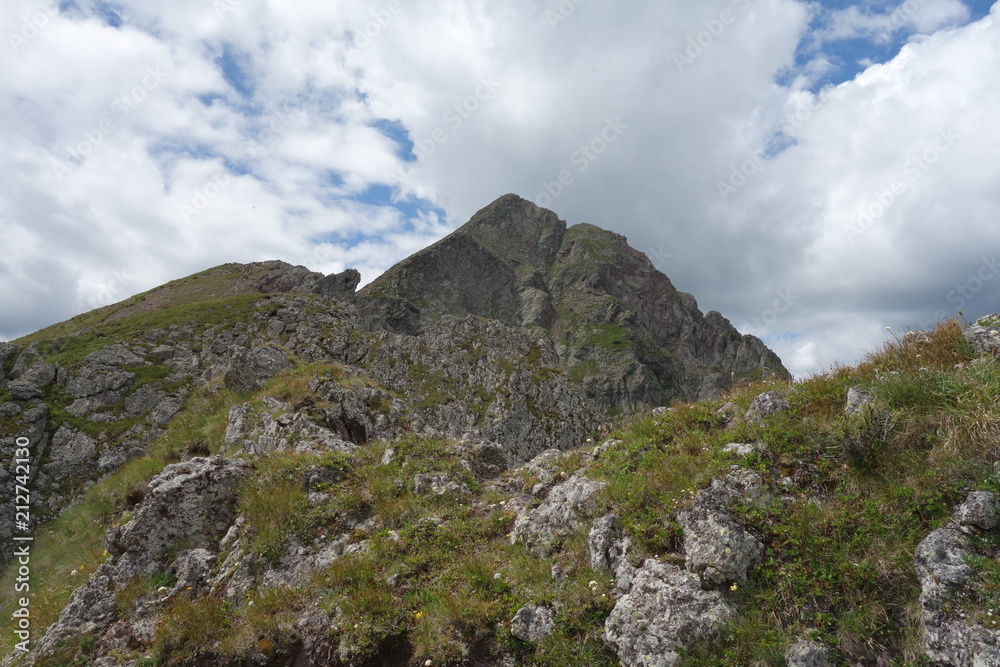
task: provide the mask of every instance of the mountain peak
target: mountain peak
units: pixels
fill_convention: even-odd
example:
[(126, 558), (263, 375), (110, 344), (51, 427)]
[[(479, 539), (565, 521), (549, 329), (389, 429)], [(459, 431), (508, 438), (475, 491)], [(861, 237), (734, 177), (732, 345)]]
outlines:
[(678, 398), (698, 398), (713, 395), (736, 380), (787, 373), (776, 355), (754, 336), (742, 336), (725, 318), (703, 316), (693, 296), (679, 292), (645, 255), (629, 246), (625, 237), (585, 222), (568, 228), (557, 215), (514, 194), (506, 194), (488, 205), (452, 234), (394, 266), (360, 292), (360, 303), (372, 322), (391, 331), (416, 335), (443, 317), (472, 315), (498, 321), (510, 327), (528, 327), (543, 330), (572, 374), (586, 389), (589, 397), (610, 408), (631, 410), (647, 404), (662, 404)]

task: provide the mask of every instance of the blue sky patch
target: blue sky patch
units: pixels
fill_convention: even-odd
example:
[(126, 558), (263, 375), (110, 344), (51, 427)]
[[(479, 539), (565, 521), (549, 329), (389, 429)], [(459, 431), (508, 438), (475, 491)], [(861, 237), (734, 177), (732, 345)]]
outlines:
[(215, 61), (220, 68), (226, 81), (239, 95), (245, 99), (252, 97), (254, 93), (254, 83), (253, 78), (249, 71), (250, 65), (248, 56), (239, 52), (234, 45), (227, 42), (223, 44), (223, 52)]
[(369, 125), (381, 133), (395, 142), (398, 147), (395, 154), (399, 158), (407, 162), (413, 162), (417, 159), (412, 150), (414, 145), (409, 136), (409, 131), (400, 121), (396, 120), (379, 119)]

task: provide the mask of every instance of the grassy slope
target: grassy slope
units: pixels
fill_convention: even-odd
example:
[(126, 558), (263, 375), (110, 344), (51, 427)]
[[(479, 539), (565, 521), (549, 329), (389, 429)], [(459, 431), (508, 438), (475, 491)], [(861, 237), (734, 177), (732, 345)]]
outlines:
[[(781, 664), (783, 647), (801, 637), (814, 637), (835, 648), (835, 662), (858, 662), (888, 650), (900, 664), (920, 664), (919, 588), (911, 566), (914, 547), (931, 530), (943, 523), (969, 490), (1000, 490), (992, 471), (1000, 429), (1000, 364), (973, 360), (956, 323), (940, 326), (928, 344), (890, 344), (855, 368), (841, 368), (803, 382), (756, 385), (712, 401), (677, 405), (672, 413), (622, 422), (614, 436), (621, 439), (587, 474), (610, 482), (601, 504), (619, 513), (635, 545), (632, 557), (674, 559), (682, 538), (673, 513), (737, 459), (720, 450), (728, 442), (761, 442), (765, 446), (740, 464), (760, 470), (777, 487), (782, 476), (806, 481), (783, 492), (797, 501), (737, 509), (738, 516), (768, 546), (763, 561), (745, 585), (722, 590), (741, 612), (714, 651), (686, 656), (686, 665)], [(307, 541), (335, 534), (347, 516), (382, 516), (379, 532), (355, 536), (373, 541), (369, 553), (342, 558), (300, 588), (253, 591), (254, 605), (228, 606), (215, 598), (173, 601), (146, 664), (180, 664), (195, 655), (241, 656), (266, 640), (280, 647), (289, 640), (294, 609), (311, 607), (345, 614), (331, 632), (348, 638), (362, 656), (376, 656), (404, 639), (415, 655), (439, 665), (459, 663), (468, 647), (494, 638), (528, 664), (616, 664), (601, 643), (603, 621), (613, 606), (611, 578), (588, 569), (584, 527), (557, 559), (568, 577), (558, 584), (550, 577), (551, 562), (534, 558), (507, 540), (514, 516), (505, 506), (511, 495), (486, 490), (454, 461), (447, 442), (410, 438), (391, 444), (398, 454), (390, 465), (380, 464), (386, 443), (372, 443), (353, 458), (280, 456), (262, 459), (240, 498), (253, 550), (270, 559), (281, 553), (291, 530)], [(152, 453), (87, 491), (85, 502), (49, 526), (35, 549), (35, 629), (54, 621), (71, 590), (103, 559), (102, 532), (125, 515), (144, 481), (182, 449), (198, 442), (217, 452), (229, 405), (249, 398), (199, 390)], [(530, 603), (559, 603), (557, 631), (537, 649), (510, 637), (506, 626), (518, 607)], [(787, 396), (792, 408), (758, 428), (744, 423), (726, 430), (715, 411), (729, 399), (746, 409), (755, 395), (771, 388)], [(395, 482), (429, 470), (446, 471), (470, 487), (470, 495), (456, 500), (419, 495)], [(346, 480), (332, 487), (328, 504), (309, 506), (300, 477), (314, 463), (348, 471)], [(248, 399), (255, 403), (268, 393), (291, 401), (306, 395), (309, 376), (336, 368), (299, 368)], [(982, 600), (971, 602), (973, 614), (995, 601), (1000, 575), (994, 562), (978, 559)], [(847, 389), (859, 384), (877, 396), (876, 407), (855, 418), (842, 415)], [(68, 647), (61, 660), (85, 663), (92, 641)], [(561, 460), (567, 475), (578, 469), (582, 454), (569, 452)], [(161, 583), (139, 581), (124, 597), (140, 595)], [(396, 574), (410, 585), (393, 589), (385, 580)], [(526, 490), (534, 480), (515, 472)], [(14, 589), (10, 580), (0, 584), (3, 595)]]

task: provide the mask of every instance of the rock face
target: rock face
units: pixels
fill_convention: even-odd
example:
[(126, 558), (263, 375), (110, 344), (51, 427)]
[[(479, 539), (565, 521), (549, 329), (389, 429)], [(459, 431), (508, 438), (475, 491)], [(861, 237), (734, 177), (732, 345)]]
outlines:
[[(73, 596), (57, 622), (50, 627), (39, 641), (31, 656), (43, 656), (65, 637), (90, 633), (101, 636), (108, 642), (127, 641), (130, 635), (141, 631), (133, 626), (141, 621), (141, 617), (120, 618), (115, 590), (142, 576), (150, 577), (169, 568), (175, 573), (177, 582), (173, 589), (174, 593), (199, 586), (210, 571), (215, 556), (203, 547), (216, 545), (235, 519), (236, 485), (249, 471), (249, 465), (242, 461), (214, 457), (196, 459), (168, 466), (150, 482), (147, 494), (136, 510), (131, 521), (108, 532), (107, 548), (111, 555)], [(113, 631), (107, 630), (114, 623), (125, 626)]]
[(648, 558), (632, 577), (628, 592), (619, 599), (605, 623), (605, 640), (613, 649), (624, 667), (667, 667), (677, 664), (680, 659), (677, 649), (697, 645), (708, 644), (715, 640), (722, 626), (735, 616), (735, 612), (718, 591), (703, 591), (698, 577), (675, 566)]
[[(953, 602), (976, 593), (968, 589), (974, 581), (976, 573), (967, 560), (974, 553), (970, 534), (995, 528), (998, 522), (996, 497), (990, 492), (973, 492), (956, 510), (953, 516), (955, 522), (933, 531), (918, 546), (914, 555), (914, 568), (921, 585), (920, 601), (923, 615), (925, 653), (932, 663), (959, 667), (1000, 666), (1000, 632), (983, 627), (961, 611), (960, 605)], [(980, 557), (997, 558), (998, 553), (978, 553)]]
[(713, 395), (737, 379), (786, 373), (777, 357), (756, 338), (741, 335), (716, 311), (703, 316), (692, 296), (677, 291), (643, 254), (628, 246), (625, 238), (585, 223), (570, 228), (554, 214), (514, 195), (505, 195), (477, 213), (466, 225), (432, 246), (400, 262), (358, 293), (359, 303), (374, 323), (391, 331), (416, 335), (446, 315), (486, 317), (512, 327), (534, 327), (544, 332), (564, 364), (590, 397), (603, 406), (632, 410), (644, 405), (663, 405), (676, 398), (696, 399)]
[(698, 574), (706, 585), (717, 586), (730, 581), (745, 583), (747, 572), (758, 563), (764, 552), (764, 545), (740, 525), (725, 508), (739, 499), (757, 503), (766, 501), (770, 497), (759, 473), (733, 465), (724, 480), (714, 480), (712, 486), (698, 493), (691, 507), (678, 513), (677, 518), (683, 529), (686, 568)]
[(532, 553), (541, 556), (551, 555), (561, 544), (563, 539), (578, 526), (583, 518), (597, 509), (593, 496), (607, 484), (578, 476), (574, 476), (565, 482), (554, 487), (540, 506), (536, 508), (522, 511), (516, 519), (511, 534), (511, 543), (523, 543)]

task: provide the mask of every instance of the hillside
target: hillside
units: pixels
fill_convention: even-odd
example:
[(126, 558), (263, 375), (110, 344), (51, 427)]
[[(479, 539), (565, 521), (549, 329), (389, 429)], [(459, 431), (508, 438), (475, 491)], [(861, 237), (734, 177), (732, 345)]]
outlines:
[(10, 623), (3, 665), (158, 665), (791, 665), (1000, 665), (1000, 517), (997, 504), (1000, 421), (1000, 316), (905, 335), (853, 366), (794, 383), (760, 340), (739, 334), (717, 313), (704, 314), (621, 237), (584, 223), (569, 227), (549, 212), (508, 194), (447, 238), (403, 261), (359, 293), (357, 271), (325, 276), (279, 262), (217, 267), (0, 346), (0, 433), (7, 500), (0, 524), (6, 565), (0, 599)]

